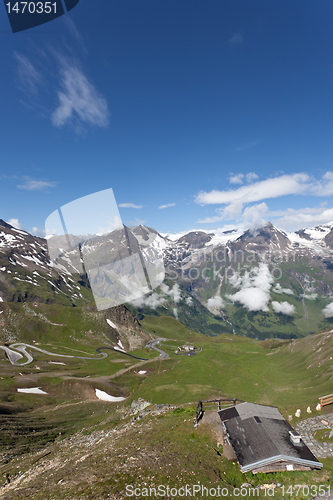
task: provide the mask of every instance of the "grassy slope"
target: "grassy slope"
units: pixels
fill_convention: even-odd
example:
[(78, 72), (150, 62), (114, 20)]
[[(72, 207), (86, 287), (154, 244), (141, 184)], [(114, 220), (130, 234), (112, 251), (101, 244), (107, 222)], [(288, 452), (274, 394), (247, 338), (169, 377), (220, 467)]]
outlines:
[[(38, 408), (22, 414), (34, 419), (30, 427), (19, 432), (10, 446), (20, 454), (20, 458), (3, 458), (0, 472), (13, 474), (31, 468), (36, 476), (34, 482), (26, 483), (21, 494), (11, 492), (7, 498), (106, 498), (107, 494), (123, 491), (125, 483), (145, 481), (178, 485), (199, 480), (205, 484), (236, 485), (257, 480), (240, 474), (237, 466), (221, 457), (209, 429), (202, 428), (194, 431), (191, 421), (197, 400), (220, 396), (233, 397), (258, 403), (276, 405), (285, 416), (295, 413), (296, 408), (300, 408), (304, 416), (307, 405), (316, 405), (319, 396), (332, 392), (332, 375), (333, 341), (329, 334), (318, 334), (292, 342), (258, 341), (243, 337), (226, 335), (210, 338), (188, 329), (171, 317), (148, 317), (143, 322), (144, 329), (171, 340), (165, 344), (179, 345), (190, 343), (202, 348), (202, 352), (193, 357), (177, 356), (172, 347), (165, 347), (170, 356), (169, 360), (150, 361), (141, 367), (148, 372), (142, 376), (137, 375), (138, 368), (130, 368), (138, 362), (118, 353), (112, 353), (103, 361), (66, 360), (66, 366), (49, 365), (46, 355), (34, 355), (36, 362), (22, 369), (11, 366), (0, 352), (2, 409)], [(45, 348), (79, 348), (83, 351), (93, 352), (98, 339), (98, 323), (89, 314), (85, 319), (74, 316), (72, 308), (64, 312), (45, 306), (44, 314), (52, 321), (67, 324), (66, 334), (60, 327), (44, 325), (47, 330), (38, 339)], [(192, 409), (184, 413), (154, 418), (148, 417), (119, 433), (117, 440), (106, 438), (96, 445), (101, 438), (95, 439), (93, 448), (78, 436), (66, 442), (70, 435), (85, 428), (84, 434), (109, 430), (126, 424), (128, 419), (120, 420), (129, 403), (140, 396), (156, 404), (165, 403), (176, 405), (193, 402)], [(332, 468), (332, 459), (326, 459), (324, 472), (281, 474), (280, 483), (325, 481)], [(93, 400), (96, 386), (114, 395), (130, 395), (121, 405)], [(16, 387), (26, 384), (30, 376), (31, 386), (40, 385), (50, 396), (25, 395), (16, 393)], [(37, 468), (35, 453), (48, 443), (44, 451), (51, 454), (37, 463), (45, 465)], [(29, 440), (34, 427), (41, 440)], [(114, 378), (118, 370), (127, 368), (127, 372)], [(144, 351), (146, 357), (154, 357), (155, 353)], [(19, 421), (13, 420), (16, 429), (21, 429)], [(23, 337), (28, 341), (29, 336), (23, 328)], [(8, 435), (2, 444), (8, 448)], [(48, 464), (52, 467), (53, 477), (47, 468)], [(52, 343), (49, 337), (53, 330)], [(93, 333), (84, 335), (89, 329)]]
[[(234, 397), (259, 403), (286, 407), (314, 405), (320, 395), (332, 392), (332, 382), (330, 378), (333, 373), (329, 357), (333, 355), (333, 344), (329, 338), (325, 349), (326, 356), (324, 360), (317, 354), (313, 352), (315, 342), (326, 335), (312, 336), (292, 342), (256, 341), (243, 337), (226, 335), (210, 338), (191, 332), (182, 326), (178, 329), (178, 322), (170, 317), (161, 318), (148, 318), (143, 323), (145, 328), (167, 338), (178, 338), (182, 331), (182, 338), (202, 348), (202, 352), (193, 357), (180, 357), (171, 353), (172, 370), (160, 371), (158, 375), (142, 384), (138, 392), (144, 397), (150, 396), (156, 402), (167, 399), (172, 403), (180, 403), (218, 396)], [(272, 349), (266, 348), (273, 345)]]
[[(80, 409), (86, 416), (85, 428), (90, 430), (81, 432), (70, 438), (61, 436), (51, 445), (32, 457), (25, 455), (18, 461), (12, 462), (9, 473), (26, 474), (21, 483), (20, 488), (15, 490), (5, 489), (2, 498), (13, 500), (27, 498), (39, 500), (64, 499), (68, 500), (101, 499), (126, 499), (125, 489), (127, 484), (137, 487), (156, 487), (160, 485), (179, 488), (186, 485), (201, 484), (209, 488), (220, 486), (228, 489), (230, 494), (227, 498), (235, 498), (232, 493), (234, 487), (239, 487), (245, 482), (254, 486), (266, 483), (280, 483), (286, 487), (298, 484), (322, 484), (327, 487), (330, 483), (331, 460), (324, 460), (325, 470), (308, 472), (290, 472), (255, 476), (251, 474), (243, 475), (236, 464), (227, 460), (221, 455), (222, 449), (218, 446), (210, 429), (206, 427), (193, 428), (192, 418), (194, 409), (190, 408), (171, 412), (161, 417), (146, 417), (141, 421), (131, 424), (128, 417), (122, 420), (121, 408), (109, 415), (107, 404), (83, 405)], [(71, 419), (79, 412), (79, 406), (68, 406), (62, 409), (62, 416), (68, 414)], [(290, 498), (310, 498), (301, 494)], [(257, 498), (267, 498), (263, 491)], [(276, 493), (275, 498), (283, 498)], [(214, 498), (208, 494), (207, 499)], [(135, 498), (145, 498), (140, 495)]]

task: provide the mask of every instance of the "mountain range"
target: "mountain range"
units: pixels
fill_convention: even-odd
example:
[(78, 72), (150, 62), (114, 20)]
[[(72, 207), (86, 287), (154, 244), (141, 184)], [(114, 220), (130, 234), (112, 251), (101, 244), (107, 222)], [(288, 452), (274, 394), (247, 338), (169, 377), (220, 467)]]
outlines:
[[(333, 223), (289, 233), (279, 230), (269, 222), (263, 227), (243, 232), (236, 228), (232, 230), (198, 231), (190, 232), (176, 239), (162, 235), (155, 230), (142, 225), (112, 234), (112, 241), (105, 250), (106, 237), (84, 238), (80, 250), (91, 259), (108, 254), (108, 261), (120, 262), (133, 252), (141, 252), (144, 257), (153, 250), (163, 258), (165, 269), (165, 281), (148, 294), (134, 299), (126, 305), (139, 320), (146, 316), (170, 315), (175, 317), (189, 328), (211, 336), (227, 333), (234, 333), (260, 339), (271, 337), (280, 338), (302, 337), (328, 327), (333, 319)], [(49, 255), (50, 241), (32, 235), (0, 220), (0, 302), (40, 302), (65, 306), (83, 307), (94, 303), (93, 296), (85, 270), (80, 265), (80, 256), (73, 257), (73, 249), (67, 249), (55, 236), (52, 243), (56, 256)]]

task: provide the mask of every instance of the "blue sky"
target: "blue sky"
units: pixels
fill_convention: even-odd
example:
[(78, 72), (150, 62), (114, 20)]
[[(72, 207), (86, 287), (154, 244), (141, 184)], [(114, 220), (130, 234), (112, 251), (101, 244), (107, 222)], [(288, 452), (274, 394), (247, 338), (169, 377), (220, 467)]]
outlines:
[(1, 64), (0, 175), (1, 189), (0, 218), (13, 221), (30, 231), (42, 232), (45, 220), (55, 209), (76, 199), (112, 187), (123, 222), (127, 224), (144, 223), (164, 233), (240, 225), (257, 226), (269, 219), (280, 228), (289, 230), (321, 224), (333, 220), (332, 194), (333, 190), (333, 39), (332, 20), (333, 6), (331, 1), (203, 0), (117, 0), (82, 0), (70, 13), (43, 26), (12, 35), (4, 6), (0, 10)]

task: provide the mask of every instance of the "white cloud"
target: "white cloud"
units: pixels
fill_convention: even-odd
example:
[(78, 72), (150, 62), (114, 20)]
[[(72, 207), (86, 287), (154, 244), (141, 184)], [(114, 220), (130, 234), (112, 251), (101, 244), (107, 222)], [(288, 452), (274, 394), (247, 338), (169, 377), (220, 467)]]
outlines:
[(20, 89), (33, 95), (36, 95), (38, 91), (37, 87), (43, 82), (42, 76), (32, 63), (28, 59), (28, 58), (21, 54), (14, 51), (14, 56), (17, 62), (17, 70), (19, 81), (19, 85)]
[(247, 287), (249, 288), (244, 288), (235, 294), (227, 296), (231, 301), (235, 302), (239, 302), (245, 306), (249, 311), (268, 311), (269, 294), (259, 288), (255, 287)]
[(40, 229), (36, 227), (32, 227), (31, 234), (32, 234), (39, 237), (45, 237), (46, 233), (45, 228), (41, 230)]
[(193, 306), (193, 299), (191, 297), (187, 297), (185, 300), (186, 304), (189, 306)]
[(155, 309), (165, 303), (166, 299), (159, 295), (155, 293), (153, 293), (153, 294), (147, 297), (144, 296), (129, 302), (135, 307), (141, 308), (146, 306), (152, 308), (150, 309)]
[(178, 320), (178, 312), (176, 308), (173, 308), (173, 313), (176, 319)]
[(235, 287), (242, 287), (239, 291), (233, 295), (226, 295), (227, 298), (233, 302), (239, 302), (245, 306), (250, 311), (268, 311), (268, 305), (270, 298), (270, 289), (274, 279), (270, 272), (267, 264), (260, 263), (258, 267), (253, 269), (251, 272), (246, 271), (242, 276), (236, 272), (233, 276), (229, 277), (229, 282)]
[(326, 318), (331, 317), (333, 316), (333, 302), (329, 304), (322, 310), (323, 314)]
[(147, 222), (145, 220), (141, 219), (140, 219), (136, 217), (135, 219), (131, 221), (127, 221), (127, 225), (128, 224), (132, 226), (136, 226), (143, 225)]
[[(278, 227), (294, 230), (301, 227), (306, 227), (323, 224), (333, 220), (333, 208), (328, 208), (323, 205), (315, 208), (293, 209), (269, 211), (266, 203), (252, 205), (256, 202), (289, 195), (326, 196), (333, 194), (333, 172), (326, 172), (321, 179), (317, 180), (305, 173), (287, 175), (283, 175), (257, 182), (251, 182), (258, 177), (253, 171), (244, 177), (250, 183), (237, 188), (223, 191), (213, 190), (209, 192), (201, 192), (195, 197), (195, 202), (202, 205), (216, 204), (223, 206), (216, 209), (217, 215), (197, 221), (201, 223), (214, 223), (229, 219), (236, 219), (238, 223), (245, 222), (258, 227), (266, 222), (266, 216), (271, 220), (275, 217), (274, 224)], [(228, 179), (242, 181), (242, 174), (238, 174)]]
[(176, 206), (176, 203), (171, 203), (163, 205), (162, 205), (157, 208), (162, 209), (163, 209), (171, 207)]
[(284, 211), (272, 211), (269, 215), (273, 217), (278, 217), (275, 222), (278, 227), (285, 228), (292, 230), (298, 229), (301, 227), (309, 227), (324, 224), (333, 220), (333, 208), (328, 208), (324, 206), (311, 208), (307, 207), (299, 209), (288, 209)]
[(196, 222), (199, 224), (209, 224), (219, 222), (223, 220), (225, 218), (222, 216), (214, 216), (212, 217), (207, 217), (203, 219), (198, 219)]
[(231, 176), (229, 178), (229, 182), (232, 184), (243, 184), (243, 182), (244, 174), (240, 173), (241, 174), (231, 174)]
[(211, 192), (200, 192), (197, 196), (195, 202), (204, 205), (211, 204), (230, 204), (238, 202), (242, 205), (245, 203), (255, 202), (270, 198), (275, 198), (286, 195), (295, 194), (300, 194), (306, 192), (309, 188), (310, 177), (306, 174), (302, 173), (301, 174), (285, 175), (278, 177), (268, 179), (241, 187), (235, 190), (223, 191), (212, 190)]
[(283, 302), (272, 301), (272, 306), (275, 313), (282, 313), (286, 315), (292, 315), (295, 311), (295, 306), (285, 301)]
[(150, 296), (146, 298), (145, 303), (148, 306), (154, 309), (159, 306), (162, 305), (165, 301), (165, 299), (164, 298), (159, 296), (159, 295), (155, 293)]
[(329, 171), (328, 170), (323, 176), (321, 180), (312, 183), (310, 191), (310, 193), (316, 196), (330, 196), (333, 192), (333, 172)]
[(34, 44), (29, 58), (19, 52), (14, 52), (17, 69), (16, 84), (27, 98), (20, 100), (27, 107), (36, 109), (43, 118), (50, 117), (52, 124), (57, 127), (69, 125), (79, 134), (85, 133), (86, 126), (97, 127), (107, 127), (110, 115), (106, 99), (100, 94), (91, 80), (85, 73), (81, 66), (78, 54), (86, 55), (86, 50), (83, 38), (77, 29), (75, 24), (67, 15), (62, 20), (72, 37), (69, 44), (66, 39), (60, 40), (56, 49), (52, 46), (38, 47)]
[(238, 219), (238, 225), (246, 226), (246, 228), (254, 229), (263, 226), (267, 222), (267, 218), (263, 216), (270, 213), (265, 202), (245, 208), (242, 214), (242, 203), (238, 201), (232, 203), (223, 209), (218, 210), (221, 215), (210, 217), (203, 219), (197, 221), (197, 223), (212, 223), (217, 222), (228, 219)]
[(232, 45), (238, 45), (242, 44), (243, 40), (243, 36), (238, 32), (237, 32), (232, 35), (233, 36), (229, 39), (229, 43)]
[(219, 216), (214, 216), (212, 217), (206, 217), (203, 219), (199, 219), (195, 222), (198, 224), (211, 224), (222, 221), (223, 219), (223, 217)]
[(170, 289), (166, 284), (162, 283), (160, 287), (161, 293), (154, 293), (148, 296), (143, 296), (136, 299), (130, 302), (134, 307), (142, 308), (143, 307), (149, 307), (153, 309), (163, 305), (167, 301), (166, 296), (170, 296), (174, 303), (178, 303), (181, 299), (181, 293), (179, 287), (177, 283)]
[(8, 225), (9, 224), (15, 228), (23, 230), (25, 230), (23, 225), (20, 223), (18, 219), (12, 218), (7, 221)]
[(218, 309), (222, 309), (225, 305), (225, 304), (222, 298), (218, 295), (215, 296), (210, 298), (209, 298), (207, 302), (207, 308), (210, 310)]
[(316, 300), (316, 299), (318, 295), (317, 293), (304, 293), (306, 294), (302, 294), (301, 297), (305, 298), (303, 299), (312, 300)]
[(256, 229), (262, 227), (267, 223), (267, 219), (264, 217), (268, 212), (268, 206), (264, 203), (253, 205), (250, 207), (246, 207), (242, 215), (242, 219), (248, 223), (250, 229)]
[(60, 71), (60, 80), (61, 90), (57, 93), (59, 102), (58, 106), (51, 116), (52, 123), (57, 127), (61, 127), (67, 124), (71, 124), (79, 132), (82, 128), (82, 124), (87, 124), (93, 126), (106, 127), (109, 122), (109, 114), (107, 102), (98, 92), (92, 84), (77, 66), (72, 66), (62, 59), (62, 67)]
[(175, 302), (177, 303), (178, 302), (181, 300), (181, 293), (178, 284), (175, 284), (173, 288), (172, 289), (170, 294), (174, 301)]
[(246, 176), (246, 181), (249, 183), (251, 183), (259, 178), (258, 175), (254, 172), (249, 172)]
[(24, 177), (24, 184), (17, 185), (17, 188), (22, 189), (33, 191), (40, 191), (44, 190), (48, 188), (54, 187), (58, 184), (54, 181), (47, 181), (35, 179), (32, 179), (28, 177)]
[(254, 172), (249, 172), (248, 174), (244, 175), (243, 173), (235, 174), (230, 174), (229, 181), (232, 184), (243, 184), (245, 178), (247, 183), (252, 183), (259, 178), (257, 174)]
[(237, 151), (240, 151), (254, 147), (258, 144), (258, 141), (250, 141), (250, 142), (243, 144), (235, 149), (237, 149)]
[(293, 290), (286, 288), (282, 288), (280, 284), (278, 283), (273, 290), (275, 293), (282, 294), (292, 295), (294, 294)]
[(160, 288), (161, 288), (161, 290), (165, 295), (170, 296), (175, 303), (178, 303), (181, 299), (181, 292), (177, 283), (170, 289), (168, 286), (163, 283)]
[(77, 43), (80, 48), (85, 52), (83, 53), (87, 53), (86, 46), (85, 48), (84, 40), (70, 16), (63, 16), (62, 19), (63, 23), (65, 24), (67, 28), (69, 33)]
[(140, 205), (136, 205), (132, 203), (122, 203), (118, 205), (119, 207), (124, 208), (129, 208), (140, 209), (143, 207)]

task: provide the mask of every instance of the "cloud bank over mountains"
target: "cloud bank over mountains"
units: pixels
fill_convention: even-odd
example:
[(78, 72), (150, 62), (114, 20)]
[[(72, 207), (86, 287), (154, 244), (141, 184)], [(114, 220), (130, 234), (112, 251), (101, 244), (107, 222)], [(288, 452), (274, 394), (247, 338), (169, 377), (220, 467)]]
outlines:
[(195, 203), (203, 206), (218, 205), (223, 205), (215, 209), (216, 215), (199, 220), (198, 223), (210, 224), (228, 220), (234, 220), (239, 222), (246, 223), (255, 228), (260, 227), (270, 220), (274, 220), (274, 224), (278, 227), (289, 229), (293, 229), (311, 225), (318, 225), (333, 220), (333, 208), (326, 207), (326, 201), (317, 207), (291, 208), (279, 210), (269, 210), (268, 200), (290, 196), (302, 196), (308, 200), (318, 197), (330, 197), (333, 193), (333, 172), (328, 171), (318, 179), (306, 173), (285, 174), (258, 181), (258, 176), (253, 172), (246, 174), (232, 174), (229, 178), (230, 184), (240, 184), (236, 189), (203, 191), (199, 192), (195, 197)]
[(260, 263), (258, 267), (253, 269), (251, 272), (246, 271), (243, 275), (236, 273), (228, 279), (234, 288), (240, 288), (240, 290), (234, 294), (229, 294), (225, 296), (232, 302), (238, 302), (245, 306), (250, 311), (261, 311), (266, 312), (269, 310), (268, 306), (270, 298), (270, 290), (274, 279), (271, 273), (270, 273), (268, 265), (264, 263)]
[[(130, 302), (135, 307), (141, 308), (146, 306), (154, 309), (163, 305), (167, 300), (169, 296), (176, 305), (182, 298), (182, 296), (179, 285), (176, 282), (173, 287), (169, 288), (164, 282), (160, 287), (161, 293), (159, 294), (155, 292), (148, 296), (143, 296)], [(191, 301), (187, 301), (187, 305), (192, 305), (193, 302), (191, 298)]]
[[(259, 266), (243, 273), (243, 274), (236, 272), (228, 278), (231, 285), (238, 290), (233, 294), (226, 294), (224, 301), (219, 293), (208, 299), (206, 306), (213, 313), (224, 309), (226, 305), (226, 300), (235, 303), (239, 303), (250, 312), (269, 312), (269, 305), (271, 298), (271, 292), (293, 294), (292, 290), (286, 288), (282, 288), (278, 282), (272, 290), (274, 282), (274, 278), (270, 271), (267, 263), (259, 263)], [(141, 297), (131, 302), (132, 305), (140, 308), (147, 307), (154, 309), (164, 305), (169, 297), (176, 306), (184, 297), (177, 282), (173, 287), (169, 287), (165, 284), (160, 285), (160, 293), (155, 292), (148, 296)], [(281, 313), (287, 315), (291, 315), (295, 313), (295, 306), (285, 301), (271, 301), (272, 308), (275, 313)], [(184, 300), (189, 307), (193, 306), (193, 300), (190, 296)], [(331, 306), (327, 306), (327, 310), (324, 315), (333, 313), (333, 302)], [(177, 319), (177, 309), (173, 307), (174, 315)]]

